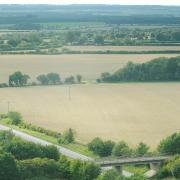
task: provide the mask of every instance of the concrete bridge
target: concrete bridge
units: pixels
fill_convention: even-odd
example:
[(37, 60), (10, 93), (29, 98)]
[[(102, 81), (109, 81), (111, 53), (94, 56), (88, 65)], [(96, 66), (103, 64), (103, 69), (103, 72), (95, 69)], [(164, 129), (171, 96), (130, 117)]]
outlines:
[(149, 165), (150, 169), (149, 171), (145, 173), (146, 178), (147, 177), (151, 177), (155, 175), (159, 169), (162, 162), (164, 162), (166, 160), (170, 159), (170, 156), (156, 156), (152, 157), (144, 157), (130, 158), (126, 158), (111, 160), (96, 160), (95, 162), (103, 168), (110, 167), (114, 167), (121, 175), (123, 172), (123, 166), (126, 165)]

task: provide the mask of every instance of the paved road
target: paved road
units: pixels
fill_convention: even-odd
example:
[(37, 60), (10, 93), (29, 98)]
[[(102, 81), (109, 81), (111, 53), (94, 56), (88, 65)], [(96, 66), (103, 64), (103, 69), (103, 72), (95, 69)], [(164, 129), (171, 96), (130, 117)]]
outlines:
[[(51, 143), (40, 139), (35, 137), (19, 131), (15, 130), (3, 125), (0, 125), (0, 130), (12, 130), (13, 133), (17, 136), (25, 140), (39, 144), (44, 145), (55, 145), (53, 144)], [(66, 148), (56, 145), (55, 146), (57, 147), (60, 153), (68, 157), (75, 159), (79, 159), (85, 161), (92, 161), (93, 159), (91, 158), (76, 152), (70, 150)]]

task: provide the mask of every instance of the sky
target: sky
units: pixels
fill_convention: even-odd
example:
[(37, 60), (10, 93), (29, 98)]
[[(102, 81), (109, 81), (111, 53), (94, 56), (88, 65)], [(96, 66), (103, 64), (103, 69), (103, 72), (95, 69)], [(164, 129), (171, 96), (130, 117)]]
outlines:
[(180, 5), (180, 0), (0, 0), (0, 4), (113, 4), (130, 5)]

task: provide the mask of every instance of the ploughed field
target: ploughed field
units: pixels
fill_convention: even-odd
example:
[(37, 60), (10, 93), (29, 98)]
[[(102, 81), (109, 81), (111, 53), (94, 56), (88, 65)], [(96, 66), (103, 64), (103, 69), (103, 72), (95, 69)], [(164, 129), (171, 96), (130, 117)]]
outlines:
[(8, 82), (8, 76), (16, 71), (21, 71), (31, 76), (31, 81), (35, 81), (37, 76), (41, 74), (46, 73), (52, 72), (59, 73), (63, 80), (66, 76), (75, 75), (79, 74), (83, 76), (83, 80), (88, 81), (95, 80), (99, 77), (102, 72), (109, 72), (113, 73), (114, 72), (125, 65), (129, 61), (140, 63), (148, 61), (155, 58), (162, 57), (172, 57), (179, 56), (176, 54), (167, 54), (137, 55), (81, 55), (77, 55), (71, 54), (73, 55), (0, 55), (0, 83), (4, 82)]
[[(61, 131), (71, 127), (76, 130), (78, 140), (85, 143), (97, 136), (107, 139), (111, 139), (117, 141), (123, 140), (127, 141), (130, 145), (134, 145), (142, 141), (154, 147), (158, 144), (161, 139), (174, 132), (180, 130), (179, 118), (180, 116), (180, 83), (123, 83), (119, 84), (95, 84), (73, 85), (70, 86), (70, 95), (69, 92), (69, 86), (64, 85), (58, 86), (46, 86), (19, 88), (8, 88), (0, 89), (0, 111), (7, 112), (7, 102), (10, 101), (10, 110), (18, 111), (22, 113), (24, 117), (27, 121), (41, 126), (59, 131)], [(32, 66), (32, 71), (36, 67)], [(26, 58), (25, 61), (30, 62)], [(19, 59), (15, 59), (16, 63)], [(41, 61), (42, 56), (39, 61)]]

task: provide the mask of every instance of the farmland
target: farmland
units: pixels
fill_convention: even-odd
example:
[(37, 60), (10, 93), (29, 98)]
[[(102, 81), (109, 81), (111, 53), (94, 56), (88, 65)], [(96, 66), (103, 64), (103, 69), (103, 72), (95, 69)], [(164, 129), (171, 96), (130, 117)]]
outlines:
[(155, 58), (162, 57), (172, 57), (177, 56), (176, 54), (170, 55), (163, 55), (159, 54), (155, 55), (150, 55), (56, 55), (52, 56), (48, 55), (9, 55), (4, 55), (0, 56), (0, 82), (8, 82), (8, 76), (18, 70), (31, 76), (33, 82), (39, 74), (54, 72), (59, 73), (62, 78), (71, 75), (81, 74), (83, 76), (83, 80), (88, 81), (93, 81), (100, 76), (101, 73), (106, 72), (114, 72), (121, 67), (122, 67), (129, 61), (140, 63), (148, 61)]
[(61, 131), (71, 127), (75, 129), (77, 133), (77, 137), (79, 141), (86, 143), (94, 137), (98, 136), (104, 139), (111, 139), (116, 141), (121, 140), (126, 140), (130, 145), (134, 145), (141, 141), (148, 143), (153, 147), (158, 144), (161, 139), (170, 134), (178, 130), (179, 124), (180, 108), (179, 110), (180, 98), (180, 83), (124, 83), (120, 84), (107, 84), (71, 85), (71, 96), (69, 100), (68, 86), (55, 86), (37, 87), (0, 89), (0, 111), (7, 112), (7, 102), (10, 101), (10, 109), (21, 112), (26, 120), (35, 124), (52, 129)]

